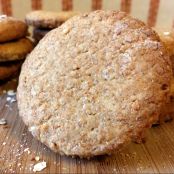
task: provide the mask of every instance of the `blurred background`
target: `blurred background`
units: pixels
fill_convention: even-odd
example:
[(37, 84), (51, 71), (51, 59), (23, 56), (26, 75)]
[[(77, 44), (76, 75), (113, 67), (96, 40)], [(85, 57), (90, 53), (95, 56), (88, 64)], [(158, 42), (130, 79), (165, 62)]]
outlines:
[(85, 12), (93, 10), (101, 9), (105, 9), (105, 10), (109, 9), (120, 10), (125, 11), (131, 14), (131, 15), (140, 19), (147, 23), (150, 26), (154, 26), (161, 27), (170, 28), (174, 26), (173, 22), (174, 16), (174, 0), (0, 0), (0, 13), (10, 15), (20, 19), (24, 19), (26, 13), (27, 13), (32, 10), (37, 10), (41, 9), (54, 11), (71, 10)]

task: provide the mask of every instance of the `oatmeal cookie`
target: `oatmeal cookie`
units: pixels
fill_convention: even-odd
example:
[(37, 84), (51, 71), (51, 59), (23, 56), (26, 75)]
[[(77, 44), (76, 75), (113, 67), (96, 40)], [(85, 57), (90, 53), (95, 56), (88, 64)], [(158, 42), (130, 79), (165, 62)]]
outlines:
[(141, 135), (158, 118), (163, 104), (166, 100), (166, 96), (169, 92), (169, 87), (172, 75), (170, 60), (165, 50), (156, 33), (142, 22), (130, 16), (123, 12), (98, 10), (97, 11), (73, 17), (56, 29), (49, 32), (39, 43), (27, 58), (22, 67), (17, 91), (17, 95), (19, 114), (33, 135), (35, 137), (54, 151), (63, 154), (72, 156), (91, 157), (96, 155), (109, 154), (121, 148), (129, 143), (133, 138)]
[(27, 34), (27, 28), (28, 30), (26, 23), (22, 21), (16, 19), (12, 17), (8, 17), (5, 15), (0, 15), (0, 43), (10, 41), (12, 40), (21, 38), (26, 36)]
[(33, 43), (30, 39), (26, 38), (23, 38), (18, 40), (5, 43), (0, 43), (0, 62), (10, 61), (15, 60), (20, 60), (25, 58), (28, 53), (32, 50), (34, 46), (33, 47)]

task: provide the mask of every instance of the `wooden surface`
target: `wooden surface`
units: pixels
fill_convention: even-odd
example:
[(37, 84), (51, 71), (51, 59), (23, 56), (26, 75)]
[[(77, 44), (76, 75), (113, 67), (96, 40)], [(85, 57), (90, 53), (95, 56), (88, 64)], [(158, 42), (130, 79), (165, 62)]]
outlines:
[[(6, 101), (7, 94), (1, 94), (0, 99), (0, 118), (5, 118), (7, 121), (7, 125), (0, 125), (0, 173), (33, 173), (33, 166), (38, 162), (33, 159), (39, 155), (40, 161), (44, 161), (47, 163), (47, 167), (40, 173), (174, 173), (174, 121), (163, 124), (163, 125), (151, 128), (147, 134), (147, 138), (146, 143), (142, 144), (136, 144), (132, 143), (125, 149), (121, 152), (116, 152), (116, 154), (111, 156), (102, 156), (88, 160), (81, 159), (77, 158), (73, 159), (70, 157), (60, 156), (54, 153), (45, 146), (33, 138), (31, 134), (28, 132), (26, 127), (18, 116), (17, 103), (10, 103)], [(13, 81), (7, 84), (1, 84), (0, 89), (1, 93), (5, 89), (11, 89), (16, 87), (16, 81)]]

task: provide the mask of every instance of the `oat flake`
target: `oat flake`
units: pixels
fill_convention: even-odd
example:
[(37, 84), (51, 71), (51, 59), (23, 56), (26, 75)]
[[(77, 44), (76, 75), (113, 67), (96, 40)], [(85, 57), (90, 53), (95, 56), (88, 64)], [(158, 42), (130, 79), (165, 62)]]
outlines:
[(42, 171), (45, 167), (46, 169), (46, 162), (44, 161), (39, 163), (38, 162), (35, 166), (34, 164), (33, 172)]
[(3, 117), (1, 120), (0, 118), (0, 125), (4, 125), (8, 123), (7, 122)]

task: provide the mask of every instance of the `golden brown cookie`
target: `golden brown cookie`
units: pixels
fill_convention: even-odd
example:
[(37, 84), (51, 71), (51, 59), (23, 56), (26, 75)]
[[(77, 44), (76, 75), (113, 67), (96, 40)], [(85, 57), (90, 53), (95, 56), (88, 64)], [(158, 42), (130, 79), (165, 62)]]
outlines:
[(1, 43), (0, 46), (0, 62), (2, 62), (16, 60), (24, 59), (29, 52), (33, 49), (33, 45), (32, 41), (31, 41), (27, 38), (23, 38), (15, 41), (5, 43)]
[(15, 61), (11, 62), (1, 62), (0, 65), (0, 80), (4, 80), (10, 77), (15, 75), (19, 70), (21, 66), (23, 61)]
[(130, 16), (123, 12), (111, 11), (104, 11), (100, 10), (71, 18), (59, 27), (49, 32), (39, 43), (27, 58), (23, 65), (19, 80), (19, 85), (17, 91), (19, 114), (33, 135), (35, 137), (54, 151), (63, 154), (84, 157), (89, 157), (104, 154), (109, 154), (116, 151), (128, 144), (133, 138), (143, 134), (159, 116), (163, 104), (167, 99), (166, 95), (169, 93), (169, 88), (172, 75), (171, 63), (164, 47), (156, 33), (142, 22)]
[(21, 38), (26, 36), (27, 32), (27, 26), (25, 22), (24, 24), (24, 22), (11, 17), (7, 17), (6, 15), (0, 15), (0, 43), (10, 41), (12, 40)]
[(33, 11), (27, 14), (25, 19), (28, 25), (31, 25), (37, 28), (55, 28), (59, 26), (64, 22), (73, 16), (74, 16), (80, 13), (77, 12), (69, 11), (56, 12), (46, 11), (39, 10), (37, 11)]

